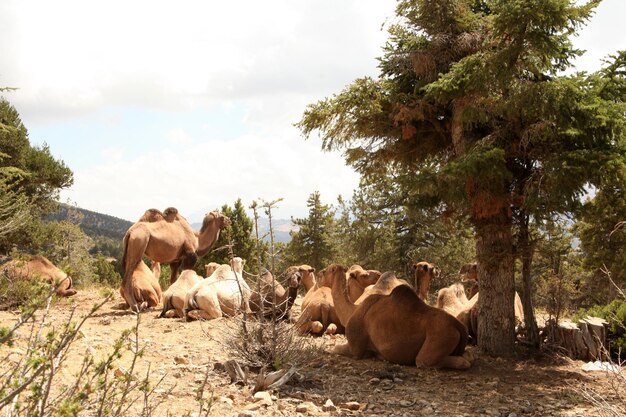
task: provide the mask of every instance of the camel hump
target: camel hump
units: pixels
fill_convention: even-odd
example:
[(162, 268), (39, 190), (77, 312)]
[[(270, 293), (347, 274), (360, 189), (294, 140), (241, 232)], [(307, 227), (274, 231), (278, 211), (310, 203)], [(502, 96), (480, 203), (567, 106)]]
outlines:
[(406, 285), (399, 285), (393, 289), (390, 295), (390, 297), (394, 299), (394, 302), (404, 304), (408, 306), (418, 306), (425, 303), (420, 299), (412, 288)]
[(178, 216), (178, 210), (173, 207), (169, 207), (164, 210), (163, 214), (165, 218), (166, 221), (171, 222), (175, 220)]
[(153, 208), (146, 210), (145, 212), (139, 220), (139, 222), (155, 222), (160, 221), (165, 219), (165, 217), (163, 213), (157, 209)]

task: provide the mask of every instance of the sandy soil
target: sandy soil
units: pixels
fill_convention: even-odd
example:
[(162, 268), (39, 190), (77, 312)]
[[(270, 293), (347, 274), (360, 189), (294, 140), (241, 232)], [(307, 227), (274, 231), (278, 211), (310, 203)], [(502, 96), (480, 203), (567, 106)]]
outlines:
[[(246, 386), (231, 384), (227, 373), (213, 367), (233, 357), (222, 342), (226, 334), (233, 334), (240, 323), (237, 319), (224, 318), (208, 322), (184, 322), (180, 319), (159, 319), (157, 309), (140, 315), (139, 345), (145, 350), (136, 367), (136, 375), (145, 375), (149, 365), (153, 384), (163, 378), (153, 395), (153, 401), (163, 401), (154, 412), (154, 416), (197, 414), (196, 392), (209, 372), (204, 395), (214, 397), (210, 415), (221, 416), (255, 415), (260, 416), (328, 415), (443, 416), (600, 416), (600, 409), (594, 408), (584, 396), (583, 391), (593, 390), (613, 402), (616, 397), (610, 385), (611, 379), (603, 373), (585, 373), (580, 369), (584, 362), (559, 359), (553, 356), (524, 357), (508, 360), (489, 358), (476, 352), (477, 360), (469, 371), (434, 370), (394, 365), (374, 359), (354, 360), (330, 353), (336, 344), (346, 342), (343, 336), (306, 337), (306, 342), (320, 348), (319, 357), (313, 359), (310, 366), (301, 368), (290, 382), (260, 401), (252, 397), (253, 380)], [(71, 357), (61, 370), (59, 384), (70, 380), (79, 368), (86, 350), (101, 356), (107, 353), (122, 331), (135, 327), (136, 319), (130, 312), (118, 309), (122, 301), (118, 294), (82, 326), (81, 335), (71, 347)], [(76, 317), (84, 316), (103, 297), (98, 290), (82, 290), (70, 300), (58, 300), (52, 308), (50, 320), (57, 325), (68, 320), (72, 303), (77, 304)], [(0, 357), (20, 355), (27, 329), (22, 328), (15, 347), (0, 346)], [(0, 326), (11, 326), (17, 317), (16, 312), (0, 311)], [(121, 372), (129, 368), (132, 355), (128, 352), (114, 364)], [(133, 409), (136, 414), (141, 406), (139, 401)], [(10, 365), (12, 361), (4, 361), (0, 368)], [(347, 403), (358, 409), (349, 411)]]

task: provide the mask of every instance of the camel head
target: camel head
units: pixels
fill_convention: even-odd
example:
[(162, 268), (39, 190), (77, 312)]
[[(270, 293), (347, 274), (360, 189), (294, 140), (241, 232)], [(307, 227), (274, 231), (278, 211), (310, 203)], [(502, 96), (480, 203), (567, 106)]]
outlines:
[(462, 266), (459, 272), (460, 275), (462, 275), (462, 282), (471, 281), (478, 281), (478, 278), (477, 263), (469, 263)]
[(434, 264), (424, 261), (415, 263), (413, 266), (414, 276), (414, 284), (418, 295), (422, 300), (426, 300), (428, 296), (428, 291), (431, 280), (438, 278), (440, 273), (440, 269)]
[(359, 285), (363, 288), (365, 288), (370, 285), (374, 285), (377, 281), (380, 276), (380, 272), (372, 270), (371, 271), (365, 270), (359, 265), (352, 265), (348, 270), (346, 276), (348, 280), (353, 280), (357, 281)]
[(205, 229), (210, 226), (215, 227), (216, 224), (219, 229), (222, 229), (230, 226), (232, 222), (228, 217), (224, 215), (217, 211), (212, 211), (205, 214), (202, 225), (200, 231), (201, 235)]
[(241, 273), (243, 272), (243, 268), (246, 261), (239, 257), (235, 257), (231, 259), (230, 264), (234, 272), (242, 274)]
[(302, 280), (302, 278), (304, 271), (296, 267), (289, 267), (286, 274), (287, 280), (287, 284), (289, 288), (293, 288), (297, 289), (299, 286)]
[(347, 269), (341, 265), (337, 264), (332, 264), (320, 271), (321, 275), (321, 281), (320, 285), (328, 286), (328, 287), (332, 288), (340, 282), (338, 281), (342, 279), (345, 287)]
[(286, 273), (287, 277), (296, 273), (299, 273), (300, 277), (300, 281), (307, 291), (314, 287), (317, 282), (315, 275), (315, 269), (309, 265), (303, 264), (302, 265), (289, 267)]
[(219, 263), (215, 262), (211, 262), (207, 264), (205, 264), (206, 277), (207, 277), (211, 276), (220, 265)]

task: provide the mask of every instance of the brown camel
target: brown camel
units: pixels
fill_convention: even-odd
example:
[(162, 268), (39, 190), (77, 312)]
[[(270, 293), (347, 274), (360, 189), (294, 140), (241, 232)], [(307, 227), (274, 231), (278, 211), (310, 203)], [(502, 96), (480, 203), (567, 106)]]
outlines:
[[(332, 293), (338, 315), (346, 324), (346, 336), (348, 343), (335, 348), (336, 353), (360, 359), (369, 354), (374, 354), (379, 358), (396, 364), (459, 369), (466, 369), (471, 366), (473, 359), (470, 353), (465, 351), (468, 336), (466, 328), (458, 320), (441, 310), (427, 305), (411, 288), (405, 285), (397, 285), (389, 295), (373, 294), (368, 297), (358, 306), (350, 302), (347, 293), (345, 276), (346, 268), (333, 263), (323, 271), (326, 280), (332, 281)], [(393, 272), (387, 272), (380, 277), (383, 281)]]
[(149, 267), (141, 260), (136, 266), (129, 280), (128, 285), (122, 285), (120, 288), (120, 293), (132, 310), (136, 312), (144, 310), (149, 307), (156, 307), (161, 300), (162, 294), (160, 286), (158, 281)]
[(163, 306), (162, 311), (159, 317), (164, 318), (184, 317), (184, 309), (187, 292), (203, 279), (193, 270), (187, 269), (181, 272), (179, 277), (163, 294)]
[(180, 215), (175, 208), (168, 208), (162, 213), (155, 209), (147, 210), (137, 223), (131, 226), (126, 233), (123, 240), (124, 253), (123, 258), (124, 274), (123, 285), (129, 286), (128, 282), (131, 275), (144, 255), (153, 261), (153, 270), (158, 277), (160, 269), (159, 263), (169, 263), (171, 267), (170, 283), (174, 283), (181, 265), (185, 269), (191, 269), (195, 264), (197, 258), (206, 254), (217, 239), (221, 229), (230, 225), (230, 219), (217, 212), (211, 212), (205, 215), (202, 226), (199, 232), (194, 231), (184, 217)]
[(302, 274), (300, 271), (294, 268), (289, 268), (286, 274), (287, 279), (288, 291), (276, 280), (275, 280), (270, 272), (266, 270), (259, 278), (259, 292), (255, 288), (252, 292), (250, 303), (250, 307), (253, 313), (266, 318), (276, 317), (277, 320), (289, 319), (290, 310), (297, 296)]
[(399, 279), (393, 274), (383, 274), (377, 281), (374, 285), (368, 286), (363, 293), (354, 303), (356, 305), (360, 304), (369, 296), (373, 294), (384, 295), (389, 295), (397, 286), (402, 285), (412, 288), (408, 282), (403, 279)]
[(289, 268), (300, 271), (302, 275), (301, 281), (306, 291), (306, 293), (301, 305), (301, 314), (296, 323), (296, 327), (302, 334), (306, 333), (319, 334), (324, 333), (328, 334), (343, 333), (344, 329), (336, 313), (332, 299), (331, 290), (321, 279), (318, 281), (315, 276), (315, 269), (308, 265), (292, 266)]
[(54, 265), (51, 261), (44, 257), (39, 255), (33, 255), (28, 260), (14, 259), (0, 266), (0, 273), (5, 274), (8, 279), (29, 279), (35, 277), (40, 279), (51, 285), (56, 285), (56, 294), (60, 296), (71, 296), (76, 294), (76, 290), (72, 288), (72, 278), (60, 269)]
[(430, 282), (434, 279), (438, 278), (440, 273), (440, 268), (434, 264), (424, 261), (415, 263), (413, 266), (414, 276), (414, 287), (420, 299), (428, 303), (428, 293)]
[(374, 270), (366, 270), (359, 265), (353, 265), (347, 270), (346, 276), (348, 288), (348, 293), (350, 300), (355, 301), (361, 296), (367, 287), (376, 284), (381, 275), (380, 271)]

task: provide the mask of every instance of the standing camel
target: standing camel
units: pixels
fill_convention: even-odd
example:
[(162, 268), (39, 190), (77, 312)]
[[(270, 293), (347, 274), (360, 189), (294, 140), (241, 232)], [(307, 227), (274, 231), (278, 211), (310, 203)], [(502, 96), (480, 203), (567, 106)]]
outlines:
[(179, 268), (188, 269), (193, 268), (198, 258), (207, 253), (211, 247), (217, 240), (221, 229), (230, 226), (231, 222), (229, 218), (215, 211), (206, 214), (200, 231), (194, 231), (184, 217), (179, 214), (177, 209), (170, 207), (162, 213), (155, 209), (148, 209), (137, 223), (133, 224), (126, 233), (123, 240), (124, 253), (122, 262), (124, 267), (124, 274), (123, 285), (130, 287), (130, 277), (144, 255), (153, 261), (153, 269), (156, 277), (160, 268), (157, 263), (169, 263), (171, 268), (170, 284), (176, 281)]

